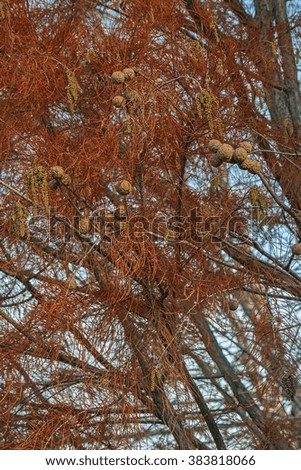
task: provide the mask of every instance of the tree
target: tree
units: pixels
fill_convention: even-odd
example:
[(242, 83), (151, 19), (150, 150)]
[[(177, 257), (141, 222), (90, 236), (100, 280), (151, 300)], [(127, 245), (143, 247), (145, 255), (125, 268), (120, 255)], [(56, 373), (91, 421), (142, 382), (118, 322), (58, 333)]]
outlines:
[(300, 290), (301, 218), (300, 191), (301, 99), (297, 66), (300, 49), (301, 20), (296, 4), (284, 0), (152, 1), (74, 1), (34, 2), (0, 1), (1, 55), (1, 220), (0, 264), (1, 437), (1, 449), (177, 448), (182, 449), (300, 449)]

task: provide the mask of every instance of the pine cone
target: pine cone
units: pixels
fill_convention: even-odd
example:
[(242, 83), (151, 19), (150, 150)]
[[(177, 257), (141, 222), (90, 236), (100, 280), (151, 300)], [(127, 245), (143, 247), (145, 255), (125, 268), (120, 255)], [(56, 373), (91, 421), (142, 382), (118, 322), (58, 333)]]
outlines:
[(122, 71), (124, 75), (126, 80), (128, 80), (128, 81), (133, 79), (134, 77), (135, 79), (135, 71), (131, 68), (126, 68)]
[(211, 139), (213, 140), (210, 140), (208, 146), (210, 150), (214, 153), (216, 153), (221, 146), (222, 144), (219, 140), (215, 139)]
[(240, 147), (244, 148), (247, 152), (248, 153), (252, 152), (253, 150), (252, 144), (250, 142), (246, 141), (243, 141), (239, 143), (239, 147)]
[(241, 163), (245, 160), (247, 159), (247, 155), (248, 155), (246, 150), (242, 147), (239, 147), (234, 150), (233, 158), (236, 163)]
[(112, 102), (115, 107), (119, 108), (123, 106), (124, 106), (125, 102), (125, 98), (124, 97), (120, 95), (115, 95), (112, 101)]
[(111, 79), (113, 83), (119, 84), (120, 83), (124, 83), (126, 78), (123, 72), (119, 71), (115, 71), (111, 76)]
[(121, 195), (128, 195), (132, 190), (132, 186), (130, 182), (126, 180), (121, 180), (118, 184), (116, 190), (117, 188), (117, 192)]
[(230, 162), (233, 156), (234, 150), (232, 146), (228, 144), (222, 144), (218, 149), (217, 154), (219, 157), (223, 159), (223, 161), (228, 162)]

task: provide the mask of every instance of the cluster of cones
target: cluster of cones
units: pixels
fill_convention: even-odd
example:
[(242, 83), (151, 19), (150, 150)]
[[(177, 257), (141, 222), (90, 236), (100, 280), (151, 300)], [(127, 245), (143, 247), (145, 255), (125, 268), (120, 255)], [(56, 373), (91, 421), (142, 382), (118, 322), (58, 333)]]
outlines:
[[(123, 84), (135, 78), (135, 70), (131, 68), (125, 68), (124, 70), (120, 71), (116, 71), (111, 75), (111, 79), (114, 84)], [(124, 107), (126, 103), (126, 99), (121, 95), (115, 95), (112, 101), (114, 106), (118, 108)]]
[(225, 143), (221, 143), (218, 139), (214, 139), (209, 142), (208, 146), (210, 150), (213, 154), (210, 159), (210, 164), (215, 167), (219, 167), (224, 163), (238, 164), (242, 170), (246, 170), (253, 174), (258, 174), (261, 170), (261, 165), (259, 161), (253, 160), (248, 156), (253, 150), (251, 143), (247, 141), (240, 142), (237, 148)]

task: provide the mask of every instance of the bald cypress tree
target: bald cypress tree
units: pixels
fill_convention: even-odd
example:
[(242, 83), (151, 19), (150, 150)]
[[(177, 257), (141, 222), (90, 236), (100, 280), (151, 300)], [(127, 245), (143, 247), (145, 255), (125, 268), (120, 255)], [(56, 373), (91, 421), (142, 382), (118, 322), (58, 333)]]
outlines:
[(297, 2), (269, 0), (163, 1), (81, 1), (28, 2), (20, 1), (0, 2), (1, 63), (0, 120), (0, 353), (1, 449), (246, 449), (300, 449), (300, 299), (301, 209), (300, 205), (301, 101), (298, 70), (301, 24)]

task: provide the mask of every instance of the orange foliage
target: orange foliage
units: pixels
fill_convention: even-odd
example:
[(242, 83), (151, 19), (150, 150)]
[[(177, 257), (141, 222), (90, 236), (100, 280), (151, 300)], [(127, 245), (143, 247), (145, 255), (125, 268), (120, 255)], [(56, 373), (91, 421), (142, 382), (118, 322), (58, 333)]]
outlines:
[[(300, 124), (296, 109), (301, 102), (296, 79), (295, 51), (300, 41), (300, 15), (295, 15), (291, 32), (279, 12), (274, 12), (276, 27), (262, 5), (255, 15), (248, 14), (237, 1), (188, 1), (135, 0), (119, 2), (74, 1), (0, 2), (1, 65), (0, 166), (0, 357), (1, 449), (70, 449), (171, 448), (188, 449), (261, 448), (292, 449), (298, 447), (297, 428), (290, 413), (292, 404), (295, 416), (301, 416), (297, 400), (290, 404), (280, 391), (283, 377), (297, 377), (300, 358), (298, 303), (301, 294), (297, 255), (292, 255), (290, 245), (300, 241)], [(214, 162), (208, 144), (213, 138), (230, 145), (216, 150), (219, 160)], [(242, 141), (251, 141), (254, 151), (247, 144), (248, 166), (235, 151)], [(280, 26), (285, 28), (286, 42), (279, 39)]]

